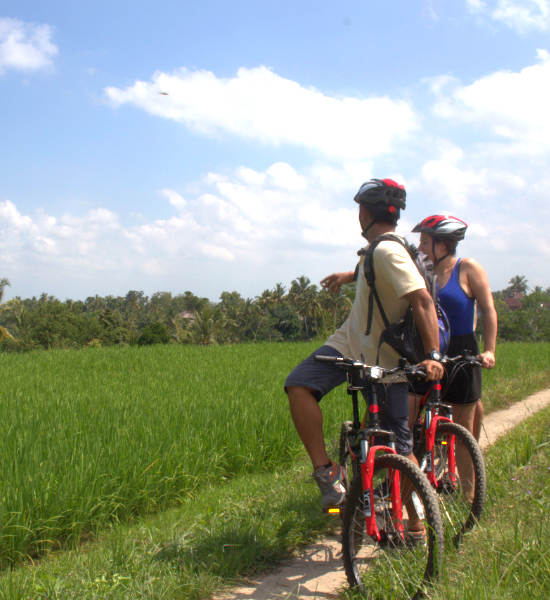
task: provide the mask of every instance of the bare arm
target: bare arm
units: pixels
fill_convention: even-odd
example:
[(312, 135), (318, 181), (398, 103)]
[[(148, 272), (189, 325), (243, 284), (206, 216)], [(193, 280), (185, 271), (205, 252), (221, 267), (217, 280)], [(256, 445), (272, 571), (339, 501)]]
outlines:
[(336, 294), (340, 289), (342, 285), (353, 282), (354, 278), (354, 270), (349, 272), (334, 273), (326, 277), (320, 282), (322, 287), (329, 290), (332, 294)]
[[(439, 350), (439, 330), (437, 317), (434, 304), (430, 295), (426, 289), (423, 288), (410, 293), (405, 296), (412, 308), (416, 325), (419, 331), (427, 354), (433, 350)], [(429, 360), (424, 360), (421, 364), (425, 368), (428, 380), (441, 379), (443, 375), (443, 368), (440, 362)]]
[(471, 294), (476, 300), (483, 319), (483, 329), (484, 351), (480, 355), (482, 366), (486, 368), (493, 368), (495, 365), (495, 355), (497, 331), (497, 315), (487, 275), (485, 271), (480, 264), (471, 259), (462, 259), (467, 268), (466, 273)]

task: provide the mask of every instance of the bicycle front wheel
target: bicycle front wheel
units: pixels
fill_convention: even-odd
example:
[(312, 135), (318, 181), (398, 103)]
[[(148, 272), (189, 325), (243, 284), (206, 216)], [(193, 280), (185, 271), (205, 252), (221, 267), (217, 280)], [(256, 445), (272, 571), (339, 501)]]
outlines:
[[(381, 538), (378, 542), (366, 534), (366, 520), (364, 494), (360, 477), (355, 479), (344, 508), (342, 546), (344, 564), (349, 586), (360, 588), (367, 597), (380, 598), (417, 598), (423, 595), (430, 581), (438, 574), (444, 546), (443, 529), (436, 496), (425, 476), (411, 461), (399, 455), (385, 454), (375, 458), (373, 479), (374, 499), (374, 509)], [(399, 492), (403, 507), (404, 536), (396, 519), (396, 509), (392, 504), (393, 473), (398, 471), (401, 483)], [(408, 530), (408, 522), (416, 513), (422, 524), (415, 527), (415, 531), (425, 531), (425, 537)]]
[[(440, 422), (437, 428), (434, 448), (433, 467), (437, 483), (437, 490), (440, 502), (440, 509), (446, 533), (451, 536), (455, 545), (459, 542), (463, 534), (474, 526), (478, 521), (482, 513), (486, 497), (486, 475), (484, 459), (478, 444), (475, 439), (467, 429), (457, 423), (449, 422)], [(418, 457), (422, 467), (427, 465), (425, 450), (421, 449)], [(451, 451), (454, 447), (454, 457)]]

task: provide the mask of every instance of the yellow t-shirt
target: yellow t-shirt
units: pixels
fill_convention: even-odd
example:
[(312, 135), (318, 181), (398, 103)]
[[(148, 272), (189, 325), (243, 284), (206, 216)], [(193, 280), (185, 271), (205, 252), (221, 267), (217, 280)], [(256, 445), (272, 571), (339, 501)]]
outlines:
[[(376, 289), (388, 320), (391, 324), (404, 316), (408, 305), (405, 295), (425, 287), (425, 282), (404, 246), (394, 241), (386, 240), (379, 243), (373, 255)], [(366, 335), (370, 289), (366, 280), (363, 266), (364, 256), (362, 256), (359, 265), (355, 298), (349, 316), (340, 328), (327, 340), (326, 344), (338, 350), (342, 355), (374, 365), (376, 361), (380, 336), (385, 326), (376, 302), (373, 297), (373, 317), (370, 335)], [(382, 344), (380, 351), (379, 365), (386, 368), (392, 368), (398, 365), (399, 355), (386, 344)]]

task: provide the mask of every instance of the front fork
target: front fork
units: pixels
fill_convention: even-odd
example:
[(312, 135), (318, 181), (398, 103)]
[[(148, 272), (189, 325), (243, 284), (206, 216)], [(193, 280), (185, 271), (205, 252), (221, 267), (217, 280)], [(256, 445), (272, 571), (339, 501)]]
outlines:
[[(380, 532), (376, 520), (376, 516), (374, 500), (373, 478), (374, 470), (374, 460), (378, 452), (396, 454), (395, 445), (392, 441), (390, 446), (376, 445), (369, 447), (367, 439), (361, 439), (361, 451), (360, 464), (364, 505), (366, 530), (367, 534), (380, 543), (385, 532)], [(395, 530), (399, 532), (404, 540), (403, 514), (400, 487), (400, 474), (398, 470), (389, 470), (389, 475), (391, 481), (392, 518)]]
[[(452, 422), (450, 418), (427, 411), (426, 416), (425, 428), (426, 434), (426, 453), (424, 458), (426, 462), (425, 471), (430, 484), (436, 489), (441, 485), (437, 480), (434, 466), (435, 460), (435, 441), (437, 428), (440, 422)], [(447, 438), (446, 442), (449, 446), (447, 456), (447, 473), (451, 484), (454, 486), (457, 480), (456, 473), (455, 441), (455, 436), (452, 435)]]

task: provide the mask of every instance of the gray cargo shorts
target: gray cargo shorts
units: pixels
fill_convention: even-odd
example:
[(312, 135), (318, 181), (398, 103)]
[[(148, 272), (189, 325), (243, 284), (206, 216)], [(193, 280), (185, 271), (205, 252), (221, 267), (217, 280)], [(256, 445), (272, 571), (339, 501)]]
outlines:
[[(316, 354), (334, 356), (343, 356), (340, 352), (327, 345), (323, 345), (295, 367), (287, 377), (284, 385), (285, 393), (289, 387), (302, 387), (310, 389), (318, 402), (330, 391), (346, 381), (346, 375), (344, 371), (332, 364), (318, 361), (314, 358)], [(382, 428), (392, 431), (396, 434), (396, 449), (398, 453), (407, 456), (412, 453), (412, 437), (408, 425), (408, 383), (394, 383), (390, 384), (378, 384), (378, 398), (380, 409), (380, 420)]]

